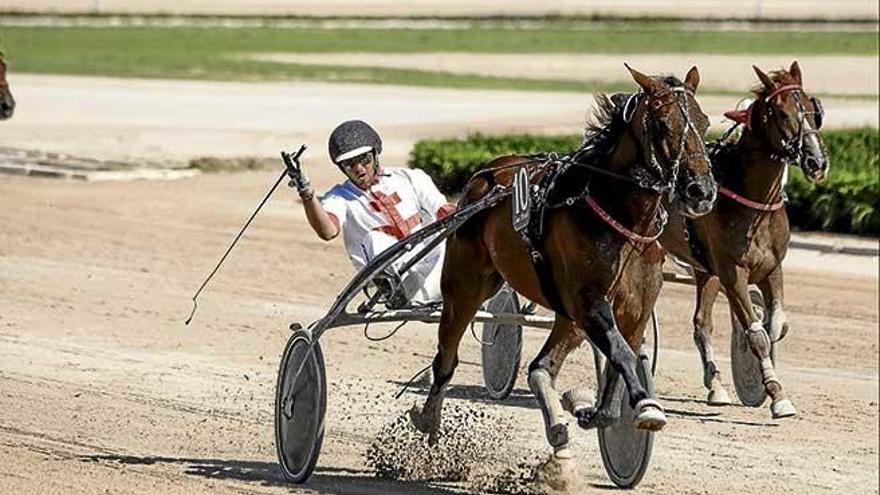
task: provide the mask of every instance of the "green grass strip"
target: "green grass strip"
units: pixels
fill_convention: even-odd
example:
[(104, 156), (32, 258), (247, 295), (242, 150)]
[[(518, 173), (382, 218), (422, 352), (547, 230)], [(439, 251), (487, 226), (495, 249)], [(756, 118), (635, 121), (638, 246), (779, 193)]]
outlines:
[[(526, 79), (453, 74), (405, 69), (358, 67), (336, 67), (266, 62), (247, 60), (245, 56), (256, 53), (348, 52), (415, 53), (447, 51), (494, 53), (769, 53), (798, 51), (804, 53), (877, 53), (877, 40), (873, 33), (834, 32), (810, 33), (784, 32), (699, 32), (653, 26), (640, 29), (626, 26), (599, 27), (595, 30), (474, 28), (466, 30), (343, 29), (223, 28), (30, 28), (8, 27), (2, 29), (3, 48), (15, 71), (20, 72), (132, 77), (226, 80), (291, 80), (357, 82), (442, 87), (552, 91), (613, 91), (631, 89), (628, 82), (613, 83)], [(704, 88), (705, 93), (728, 94), (733, 93)]]

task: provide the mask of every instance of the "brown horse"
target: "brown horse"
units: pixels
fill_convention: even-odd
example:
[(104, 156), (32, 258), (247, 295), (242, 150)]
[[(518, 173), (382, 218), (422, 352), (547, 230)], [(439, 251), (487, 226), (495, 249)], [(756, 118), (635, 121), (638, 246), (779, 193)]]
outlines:
[(15, 101), (9, 89), (9, 85), (6, 76), (7, 66), (2, 52), (0, 52), (0, 120), (4, 120), (10, 118), (13, 114), (15, 106)]
[[(783, 175), (789, 163), (798, 163), (808, 179), (817, 183), (825, 177), (829, 165), (819, 131), (823, 115), (821, 104), (803, 90), (801, 69), (795, 61), (788, 71), (782, 70), (767, 74), (753, 67), (762, 84), (756, 91), (756, 101), (746, 110), (726, 114), (746, 126), (737, 142), (719, 145), (712, 153), (714, 173), (718, 177), (720, 198), (712, 212), (698, 219), (690, 220), (673, 213), (668, 226), (661, 237), (661, 244), (675, 256), (694, 266), (697, 289), (697, 307), (693, 318), (695, 342), (700, 353), (704, 371), (704, 384), (709, 389), (708, 403), (718, 405), (731, 402), (722, 385), (710, 341), (713, 329), (712, 308), (720, 289), (725, 290), (733, 313), (746, 330), (751, 351), (760, 359), (765, 389), (772, 399), (771, 412), (774, 418), (796, 416), (796, 409), (786, 397), (775, 373), (770, 355), (771, 344), (785, 336), (788, 326), (783, 308), (783, 275), (781, 263), (786, 253), (790, 235), (789, 224), (783, 201)], [(754, 310), (748, 292), (748, 284), (757, 284), (769, 310), (769, 321), (766, 328)]]
[[(649, 397), (636, 375), (637, 355), (647, 323), (662, 284), (662, 250), (654, 240), (665, 220), (660, 197), (674, 190), (685, 198), (679, 205), (690, 215), (706, 214), (714, 203), (715, 187), (703, 140), (709, 122), (693, 96), (700, 80), (696, 66), (689, 71), (684, 83), (673, 77), (653, 78), (629, 69), (642, 91), (627, 98), (623, 95), (598, 98), (597, 123), (587, 128), (583, 148), (568, 161), (569, 167), (556, 178), (554, 192), (547, 201), (555, 204), (544, 217), (546, 236), (542, 243), (553, 291), (544, 290), (527, 241), (512, 227), (512, 201), (508, 199), (475, 217), (448, 238), (442, 276), (443, 307), (438, 336), (439, 346), (432, 364), (434, 381), (422, 410), (414, 407), (410, 414), (415, 426), (435, 440), (446, 388), (457, 365), (459, 344), (465, 329), (483, 301), (492, 296), (506, 280), (513, 289), (556, 313), (555, 324), (544, 346), (529, 367), (529, 383), (544, 414), (546, 436), (558, 457), (567, 457), (568, 432), (564, 412), (553, 383), (566, 356), (587, 337), (608, 359), (613, 370), (604, 390), (614, 390), (620, 375), (628, 388), (628, 399), (635, 412), (634, 427), (657, 431), (667, 423), (661, 406)], [(510, 186), (517, 171), (525, 166), (539, 178), (548, 163), (514, 155), (495, 159), (486, 170), (477, 173), (466, 186), (459, 205), (469, 205), (496, 186)], [(585, 428), (595, 427), (611, 407), (603, 400), (602, 407), (578, 410), (578, 423)]]

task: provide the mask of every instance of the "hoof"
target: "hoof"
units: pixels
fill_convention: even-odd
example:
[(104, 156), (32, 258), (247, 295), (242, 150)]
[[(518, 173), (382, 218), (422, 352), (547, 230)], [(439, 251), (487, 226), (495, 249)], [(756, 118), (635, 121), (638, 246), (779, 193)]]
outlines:
[(667, 422), (665, 414), (662, 409), (656, 401), (649, 399), (644, 399), (636, 405), (637, 414), (634, 419), (634, 428), (651, 431), (661, 431)]
[(593, 406), (593, 392), (584, 387), (569, 390), (564, 393), (561, 398), (561, 403), (564, 409), (569, 412), (572, 416), (579, 417), (579, 413)]
[(415, 428), (422, 433), (427, 434), (432, 434), (437, 430), (436, 426), (421, 410), (417, 405), (414, 405), (408, 412), (410, 420)]
[(797, 411), (789, 399), (781, 399), (772, 402), (770, 407), (772, 416), (773, 419), (777, 419), (793, 417), (797, 415)]
[(775, 343), (783, 339), (787, 331), (787, 324), (782, 326), (776, 325), (771, 325), (769, 329), (767, 329), (767, 333), (771, 343)]
[(575, 412), (574, 415), (576, 418), (579, 426), (583, 429), (588, 430), (596, 427), (596, 420), (598, 416), (598, 409), (594, 407), (586, 407)]
[(556, 448), (554, 450), (554, 458), (561, 460), (569, 460), (573, 458), (573, 454), (570, 448), (567, 445), (562, 447)]
[(732, 402), (728, 394), (723, 386), (717, 385), (708, 392), (707, 401), (708, 406), (726, 406), (731, 404)]

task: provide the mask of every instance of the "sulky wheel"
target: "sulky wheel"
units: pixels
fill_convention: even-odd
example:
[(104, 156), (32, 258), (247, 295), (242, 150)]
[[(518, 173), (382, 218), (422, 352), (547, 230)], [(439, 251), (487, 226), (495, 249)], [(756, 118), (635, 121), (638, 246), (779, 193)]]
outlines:
[[(609, 477), (616, 486), (627, 488), (635, 487), (642, 479), (649, 465), (653, 446), (654, 432), (636, 429), (633, 422), (634, 412), (629, 403), (624, 381), (620, 378), (614, 393), (612, 405), (620, 410), (620, 416), (612, 425), (598, 429), (598, 440), (603, 464)], [(637, 372), (640, 382), (652, 399), (654, 392), (650, 360), (643, 352), (639, 358)], [(614, 373), (608, 364), (602, 376), (609, 376), (608, 373)]]
[[(482, 369), (485, 387), (488, 393), (493, 399), (500, 400), (506, 398), (515, 386), (521, 359), (522, 341), (522, 326), (517, 324), (500, 324), (492, 322), (485, 322), (482, 327)], [(517, 293), (505, 284), (488, 303), (487, 312), (494, 314), (518, 314), (520, 309)]]
[[(765, 401), (767, 396), (763, 382), (763, 376), (759, 359), (751, 351), (746, 333), (742, 325), (731, 311), (732, 332), (731, 337), (731, 363), (733, 380), (736, 392), (742, 404), (751, 407), (760, 407)], [(760, 290), (754, 286), (749, 286), (749, 293), (752, 304), (759, 318), (763, 319), (766, 313), (764, 301)], [(775, 364), (775, 344), (771, 344), (771, 358)]]
[(309, 332), (297, 329), (290, 338), (282, 356), (276, 390), (275, 419), (276, 450), (283, 474), (289, 480), (296, 483), (302, 483), (308, 480), (314, 469), (321, 449), (324, 432), (324, 419), (326, 407), (326, 383), (325, 368), (321, 349), (318, 341), (310, 348), (312, 341)]

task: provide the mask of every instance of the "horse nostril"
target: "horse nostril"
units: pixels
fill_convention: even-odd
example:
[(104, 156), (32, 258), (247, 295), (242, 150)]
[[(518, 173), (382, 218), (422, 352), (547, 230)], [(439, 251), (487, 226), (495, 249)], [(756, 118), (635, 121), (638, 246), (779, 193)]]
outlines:
[(693, 182), (686, 187), (685, 193), (688, 199), (695, 200), (704, 200), (709, 198), (712, 192), (711, 188), (706, 187), (702, 184), (697, 182)]

